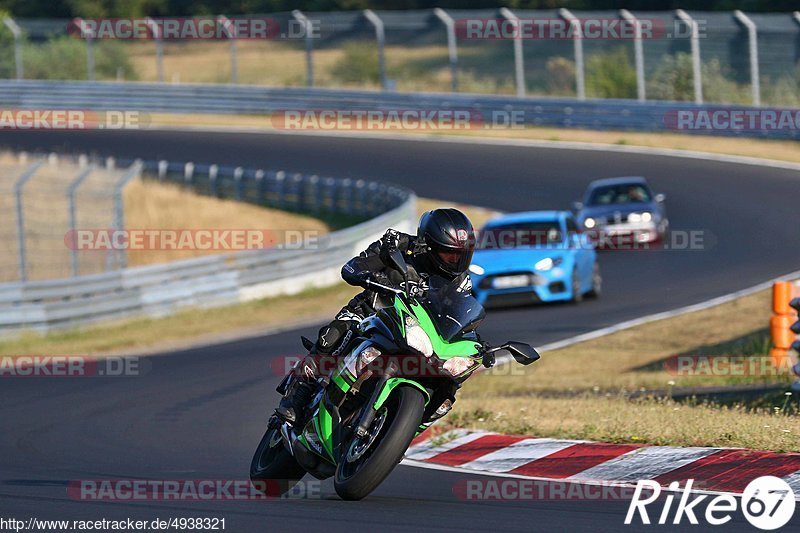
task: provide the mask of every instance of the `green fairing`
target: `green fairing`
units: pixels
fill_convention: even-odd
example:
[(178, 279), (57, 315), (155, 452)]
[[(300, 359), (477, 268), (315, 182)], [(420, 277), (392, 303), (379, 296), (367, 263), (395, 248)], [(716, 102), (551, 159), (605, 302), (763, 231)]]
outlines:
[(332, 442), (333, 426), (333, 422), (332, 417), (323, 404), (320, 404), (319, 411), (317, 418), (318, 428), (318, 434), (325, 450), (332, 459), (333, 457), (333, 446)]
[(389, 396), (392, 391), (398, 386), (404, 384), (408, 384), (420, 390), (426, 396), (426, 405), (430, 399), (428, 391), (420, 384), (414, 381), (403, 378), (390, 378), (385, 383), (373, 407), (376, 410), (380, 408)]
[(346, 393), (351, 387), (343, 377), (338, 373), (334, 373), (332, 381), (344, 392)]

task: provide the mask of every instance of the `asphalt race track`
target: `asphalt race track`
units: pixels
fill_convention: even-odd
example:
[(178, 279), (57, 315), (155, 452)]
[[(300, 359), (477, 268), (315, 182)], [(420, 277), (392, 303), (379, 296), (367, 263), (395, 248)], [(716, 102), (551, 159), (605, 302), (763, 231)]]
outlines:
[[(7, 379), (0, 388), (0, 516), (64, 519), (136, 518), (148, 520), (181, 516), (225, 517), (230, 531), (336, 530), (356, 529), (551, 530), (598, 531), (622, 529), (628, 501), (527, 501), (487, 502), (459, 501), (452, 487), (467, 475), (401, 466), (371, 497), (359, 503), (339, 502), (330, 483), (323, 483), (320, 497), (264, 502), (139, 502), (93, 503), (70, 500), (65, 489), (69, 480), (109, 478), (186, 479), (244, 479), (268, 411), (278, 399), (273, 390), (280, 377), (269, 361), (277, 356), (299, 353), (298, 334), (314, 334), (313, 328), (149, 358), (140, 378)], [(592, 178), (622, 175), (645, 175), (656, 191), (665, 193), (673, 230), (704, 231), (706, 247), (701, 250), (602, 253), (604, 293), (600, 300), (573, 305), (542, 306), (491, 312), (481, 332), (491, 341), (522, 340), (539, 345), (636, 317), (687, 305), (741, 289), (800, 268), (797, 201), (800, 185), (796, 171), (670, 157), (590, 151), (289, 135), (146, 131), (88, 132), (0, 132), (0, 147), (231, 164), (359, 178), (373, 177), (409, 186), (424, 196), (511, 210), (568, 208)], [(725, 527), (734, 530), (749, 527), (740, 520)]]

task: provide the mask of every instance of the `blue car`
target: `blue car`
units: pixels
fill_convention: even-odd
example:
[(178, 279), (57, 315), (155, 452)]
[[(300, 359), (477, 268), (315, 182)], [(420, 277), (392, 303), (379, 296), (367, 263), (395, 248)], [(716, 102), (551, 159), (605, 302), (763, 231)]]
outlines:
[(469, 269), (475, 296), (484, 306), (511, 305), (539, 302), (569, 301), (580, 302), (585, 295), (595, 297), (600, 295), (602, 280), (594, 246), (578, 231), (575, 219), (569, 211), (536, 211), (512, 214), (493, 219), (478, 234), (477, 249)]

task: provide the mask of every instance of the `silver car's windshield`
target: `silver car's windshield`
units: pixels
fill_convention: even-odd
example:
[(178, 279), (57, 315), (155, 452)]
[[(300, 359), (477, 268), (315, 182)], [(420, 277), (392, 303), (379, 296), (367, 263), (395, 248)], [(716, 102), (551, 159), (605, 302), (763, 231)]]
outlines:
[(632, 183), (630, 184), (622, 184), (597, 187), (591, 191), (590, 197), (587, 205), (594, 206), (598, 206), (616, 204), (639, 203), (646, 203), (652, 201), (650, 193), (645, 185), (638, 183)]

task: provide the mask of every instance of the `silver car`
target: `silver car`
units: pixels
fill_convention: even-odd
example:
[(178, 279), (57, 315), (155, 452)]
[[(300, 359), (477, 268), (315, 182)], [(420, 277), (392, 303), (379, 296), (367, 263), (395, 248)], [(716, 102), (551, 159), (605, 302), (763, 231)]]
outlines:
[(582, 229), (598, 246), (611, 245), (618, 246), (625, 243), (633, 245), (645, 243), (663, 242), (669, 227), (669, 221), (666, 214), (664, 194), (654, 194), (644, 177), (618, 177), (596, 180), (590, 183), (581, 201), (574, 203), (577, 222)]

